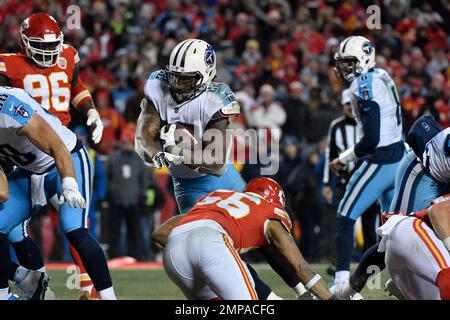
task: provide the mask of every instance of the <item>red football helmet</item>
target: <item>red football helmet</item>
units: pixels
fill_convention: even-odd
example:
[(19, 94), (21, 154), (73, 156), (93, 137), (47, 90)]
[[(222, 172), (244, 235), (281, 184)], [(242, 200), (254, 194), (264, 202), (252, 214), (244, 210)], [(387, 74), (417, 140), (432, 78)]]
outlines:
[(264, 177), (258, 177), (253, 179), (248, 182), (246, 188), (245, 186), (244, 192), (248, 192), (257, 194), (261, 196), (266, 200), (278, 206), (285, 207), (286, 203), (285, 196), (284, 192), (282, 188), (277, 182), (272, 179)]
[(42, 13), (36, 13), (25, 19), (20, 26), (20, 45), (23, 52), (38, 65), (42, 67), (50, 67), (55, 65), (59, 56), (62, 51), (63, 41), (63, 34), (56, 20), (48, 14)]

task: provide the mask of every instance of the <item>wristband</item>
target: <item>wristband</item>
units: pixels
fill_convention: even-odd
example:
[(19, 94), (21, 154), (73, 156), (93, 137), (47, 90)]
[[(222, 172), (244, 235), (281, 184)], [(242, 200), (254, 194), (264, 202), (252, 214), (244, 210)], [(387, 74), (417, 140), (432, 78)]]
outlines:
[(354, 149), (353, 147), (346, 150), (339, 155), (339, 160), (342, 164), (347, 165), (352, 162), (356, 161), (358, 157), (356, 155), (354, 151)]
[(305, 288), (309, 291), (321, 278), (322, 277), (318, 274), (316, 274), (305, 286)]

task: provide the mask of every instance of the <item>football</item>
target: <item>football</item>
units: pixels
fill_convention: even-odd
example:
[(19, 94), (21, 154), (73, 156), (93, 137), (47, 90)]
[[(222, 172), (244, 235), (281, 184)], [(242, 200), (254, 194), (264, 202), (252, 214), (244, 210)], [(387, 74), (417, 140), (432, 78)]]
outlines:
[(184, 149), (189, 149), (193, 150), (196, 144), (197, 145), (199, 140), (195, 137), (195, 133), (194, 126), (177, 123), (176, 122), (175, 139), (176, 145)]

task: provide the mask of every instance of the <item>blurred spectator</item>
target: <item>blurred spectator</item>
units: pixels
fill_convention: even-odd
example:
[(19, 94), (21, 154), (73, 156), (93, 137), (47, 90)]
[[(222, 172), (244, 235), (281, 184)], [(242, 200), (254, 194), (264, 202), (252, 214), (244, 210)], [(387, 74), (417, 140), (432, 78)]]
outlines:
[(242, 57), (244, 64), (250, 67), (253, 67), (257, 65), (262, 58), (262, 56), (259, 50), (259, 45), (258, 41), (254, 39), (251, 39), (246, 42), (245, 49), (242, 55)]
[(325, 136), (328, 129), (328, 127), (332, 120), (336, 118), (340, 113), (329, 104), (325, 104), (321, 94), (326, 94), (320, 87), (316, 86), (310, 89), (309, 95), (309, 99), (308, 106), (310, 116), (307, 123), (308, 123), (306, 134), (306, 138), (309, 143), (318, 143), (321, 138)]
[[(121, 147), (112, 153), (110, 156), (108, 167), (108, 192), (109, 212), (108, 216), (109, 220), (109, 257), (112, 258), (128, 255), (133, 257), (140, 261), (145, 261), (149, 259), (149, 251), (148, 249), (149, 241), (144, 238), (144, 230), (141, 228), (148, 228), (148, 225), (142, 225), (144, 213), (144, 207), (146, 203), (150, 172), (141, 159), (134, 150), (134, 126), (130, 126), (123, 130), (121, 138)], [(125, 252), (121, 250), (122, 226), (125, 221), (126, 228), (126, 238), (127, 248)]]
[(112, 151), (118, 146), (118, 142), (120, 138), (123, 129), (125, 125), (125, 122), (122, 115), (110, 105), (110, 98), (108, 92), (101, 91), (96, 93), (94, 99), (97, 110), (98, 110), (104, 125), (104, 129), (102, 139), (99, 146), (99, 152), (105, 154), (106, 154)]
[(256, 101), (256, 103), (245, 116), (248, 126), (257, 129), (274, 129), (276, 130), (271, 130), (269, 134), (271, 139), (279, 140), (281, 137), (280, 127), (286, 122), (286, 113), (281, 104), (274, 101), (274, 96), (275, 92), (273, 87), (268, 84), (264, 84), (259, 91), (259, 96)]
[(305, 150), (304, 155), (305, 160), (302, 165), (298, 166), (291, 172), (285, 185), (286, 194), (290, 196), (287, 200), (290, 204), (291, 214), (295, 216), (300, 222), (301, 233), (299, 246), (302, 253), (308, 261), (316, 261), (319, 257), (319, 247), (318, 249), (320, 226), (322, 213), (322, 209), (320, 203), (319, 182), (317, 178), (317, 174), (316, 169), (320, 161), (320, 157), (317, 149), (313, 147)]
[(111, 92), (111, 97), (113, 102), (113, 106), (120, 114), (124, 114), (127, 101), (134, 94), (134, 90), (129, 87), (126, 76), (120, 76), (118, 80), (118, 83)]
[(306, 135), (306, 131), (308, 126), (308, 121), (310, 117), (308, 108), (301, 99), (303, 94), (303, 85), (298, 81), (294, 81), (289, 86), (289, 96), (283, 104), (284, 108), (286, 112), (286, 121), (282, 128), (283, 134), (288, 135), (292, 135), (300, 140)]

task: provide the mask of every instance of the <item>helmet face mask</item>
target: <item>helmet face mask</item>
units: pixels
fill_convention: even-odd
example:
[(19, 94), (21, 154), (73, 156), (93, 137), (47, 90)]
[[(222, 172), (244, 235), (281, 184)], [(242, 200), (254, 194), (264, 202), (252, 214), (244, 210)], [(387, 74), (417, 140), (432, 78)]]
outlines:
[(62, 50), (63, 40), (63, 36), (61, 35), (60, 39), (56, 41), (44, 41), (41, 39), (36, 39), (28, 38), (23, 35), (22, 38), (25, 46), (25, 50), (28, 57), (32, 59), (35, 63), (42, 67), (50, 67), (55, 65), (59, 57)]
[(27, 55), (31, 59), (40, 67), (51, 67), (55, 65), (63, 49), (63, 43), (64, 37), (55, 19), (52, 17), (44, 13), (36, 13), (23, 21), (20, 28), (20, 45), (23, 53)]
[(170, 92), (172, 96), (177, 103), (181, 103), (188, 100), (192, 99), (196, 94), (202, 91), (204, 86), (206, 86), (202, 83), (203, 75), (199, 72), (181, 72), (171, 71), (166, 67), (166, 72), (168, 85)]
[(334, 69), (337, 77), (341, 82), (345, 82), (346, 81), (350, 82), (360, 74), (359, 62), (357, 58), (355, 57), (348, 57), (342, 58), (337, 54), (336, 53), (335, 60), (335, 65)]

